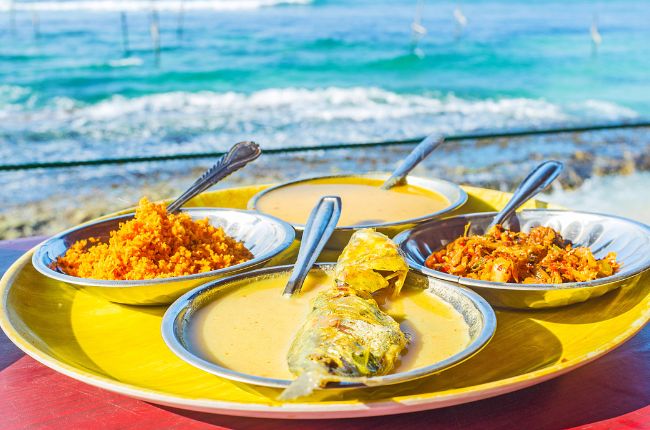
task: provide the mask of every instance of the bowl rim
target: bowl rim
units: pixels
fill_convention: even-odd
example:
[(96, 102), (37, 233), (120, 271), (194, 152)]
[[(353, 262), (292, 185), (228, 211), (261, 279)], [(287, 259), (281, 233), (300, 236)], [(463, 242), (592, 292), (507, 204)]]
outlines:
[[(450, 201), (450, 205), (438, 211), (418, 217), (402, 220), (384, 223), (366, 224), (350, 226), (336, 226), (335, 230), (340, 231), (352, 231), (365, 228), (389, 228), (403, 225), (416, 224), (439, 217), (441, 215), (449, 213), (465, 204), (468, 199), (468, 194), (461, 186), (453, 182), (438, 178), (428, 178), (412, 175), (408, 175), (406, 179), (407, 183), (409, 178), (419, 181), (438, 183), (454, 188), (459, 194), (455, 201)], [(385, 172), (371, 172), (366, 174), (344, 173), (331, 175), (315, 176), (306, 177), (290, 181), (283, 182), (260, 191), (253, 196), (249, 201), (247, 205), (247, 209), (256, 211), (260, 213), (267, 214), (257, 208), (259, 200), (267, 194), (277, 189), (305, 182), (322, 179), (329, 179), (355, 177), (384, 180), (391, 176)], [(306, 224), (290, 223), (296, 231), (303, 231)], [(442, 195), (448, 200), (447, 196), (436, 190), (429, 189), (417, 184), (412, 185), (432, 191)]]
[(272, 249), (260, 255), (254, 255), (253, 258), (242, 263), (216, 270), (188, 275), (140, 280), (107, 280), (77, 277), (56, 271), (44, 263), (43, 256), (46, 246), (73, 232), (79, 231), (92, 226), (106, 222), (132, 218), (135, 212), (130, 212), (123, 214), (98, 219), (76, 226), (52, 236), (39, 244), (32, 255), (32, 264), (37, 271), (46, 276), (53, 279), (75, 285), (118, 288), (159, 285), (168, 283), (181, 282), (209, 277), (218, 276), (245, 269), (267, 261), (288, 248), (295, 239), (296, 233), (291, 224), (271, 215), (248, 210), (225, 208), (203, 207), (181, 208), (182, 212), (190, 213), (201, 211), (239, 213), (265, 218), (280, 228), (283, 235)]
[[(280, 272), (289, 272), (295, 265), (284, 265), (259, 269), (212, 281), (201, 285), (186, 293), (170, 305), (163, 316), (161, 327), (162, 338), (170, 350), (180, 358), (190, 364), (207, 372), (229, 379), (249, 384), (279, 388), (287, 388), (293, 380), (262, 377), (232, 370), (202, 358), (183, 346), (176, 335), (177, 322), (181, 319), (186, 322), (189, 317), (184, 313), (188, 309), (192, 309), (195, 302), (199, 303), (198, 310), (213, 300), (201, 301), (202, 296), (216, 290), (226, 289), (232, 283), (251, 278), (264, 276)], [(472, 303), (482, 319), (482, 328), (476, 337), (465, 348), (449, 357), (428, 366), (392, 374), (363, 378), (368, 384), (357, 381), (329, 382), (324, 389), (345, 389), (371, 387), (401, 383), (427, 376), (457, 365), (475, 355), (489, 343), (496, 331), (497, 321), (495, 311), (482, 296), (469, 289), (453, 285), (445, 285), (445, 288), (453, 289)], [(311, 270), (332, 270), (337, 263), (316, 263)]]
[[(428, 276), (469, 287), (474, 287), (498, 290), (521, 291), (542, 291), (566, 289), (591, 288), (626, 280), (636, 276), (650, 268), (650, 256), (640, 266), (627, 273), (619, 273), (589, 281), (572, 282), (559, 284), (528, 284), (508, 283), (480, 280), (452, 275), (429, 268), (415, 261), (407, 250), (404, 244), (408, 242), (411, 234), (418, 230), (436, 223), (446, 222), (463, 217), (474, 217), (496, 215), (498, 212), (474, 212), (430, 221), (399, 233), (392, 239), (404, 253), (410, 268)], [(645, 231), (650, 239), (650, 226), (638, 221), (616, 215), (611, 215), (597, 212), (559, 209), (536, 208), (534, 209), (525, 209), (516, 213), (528, 212), (547, 213), (568, 213), (601, 217), (619, 220), (632, 225)]]

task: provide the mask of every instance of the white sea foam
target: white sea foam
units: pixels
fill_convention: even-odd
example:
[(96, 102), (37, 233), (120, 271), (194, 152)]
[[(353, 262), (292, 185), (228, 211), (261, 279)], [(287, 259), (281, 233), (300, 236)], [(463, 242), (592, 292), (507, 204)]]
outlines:
[(575, 209), (608, 213), (627, 217), (650, 224), (650, 199), (646, 198), (650, 183), (650, 172), (639, 172), (630, 175), (594, 177), (587, 180), (576, 190), (566, 191), (559, 189), (554, 190), (543, 197), (546, 200)]
[(109, 61), (109, 66), (116, 68), (129, 67), (133, 67), (142, 66), (143, 62), (142, 58), (138, 57), (125, 57), (127, 58), (122, 58)]
[(182, 8), (186, 10), (213, 10), (218, 11), (258, 9), (264, 7), (292, 4), (308, 4), (311, 0), (184, 0), (158, 0), (154, 1), (148, 0), (93, 0), (45, 1), (36, 1), (30, 2), (22, 1), (2, 0), (0, 4), (0, 11), (90, 11), (94, 12), (117, 11), (148, 11), (154, 9), (162, 11), (172, 10), (176, 11)]
[[(0, 112), (2, 112), (1, 109), (19, 103), (20, 100), (27, 97), (32, 93), (29, 89), (21, 86), (11, 85), (0, 85)], [(18, 106), (13, 106), (14, 110)]]
[[(297, 88), (269, 89), (248, 94), (232, 92), (174, 92), (130, 98), (115, 96), (94, 104), (85, 104), (63, 97), (41, 103), (35, 94), (25, 94), (18, 89), (8, 90), (4, 101), (0, 90), (0, 130), (12, 135), (17, 142), (25, 136), (38, 134), (39, 155), (44, 156), (60, 156), (62, 148), (69, 146), (70, 157), (91, 154), (96, 157), (121, 154), (175, 152), (226, 148), (235, 140), (256, 139), (267, 148), (343, 142), (360, 142), (418, 137), (435, 131), (449, 134), (485, 129), (522, 128), (591, 120), (629, 119), (637, 115), (632, 110), (609, 103), (592, 102), (565, 107), (542, 100), (521, 98), (469, 100), (450, 95), (442, 97), (396, 93), (377, 88), (357, 87), (350, 88), (301, 89)], [(10, 102), (17, 97), (34, 99), (31, 104)], [(55, 152), (48, 155), (48, 148)]]
[(614, 120), (620, 119), (622, 117), (632, 118), (638, 116), (634, 110), (609, 102), (600, 100), (589, 99), (581, 103), (573, 106), (573, 109), (586, 109), (589, 114), (596, 114), (603, 119)]

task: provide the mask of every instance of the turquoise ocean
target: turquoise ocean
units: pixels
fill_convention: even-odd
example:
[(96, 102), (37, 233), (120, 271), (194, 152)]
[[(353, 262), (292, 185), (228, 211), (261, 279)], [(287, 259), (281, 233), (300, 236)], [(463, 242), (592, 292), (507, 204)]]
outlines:
[[(183, 0), (89, 0), (49, 1), (0, 0), (0, 159), (6, 163), (168, 154), (227, 149), (234, 142), (246, 139), (258, 140), (265, 148), (414, 138), (436, 131), (449, 133), (637, 120), (650, 117), (650, 10), (647, 1), (551, 1), (479, 0), (456, 2), (377, 1)], [(24, 172), (0, 173), (0, 182), (7, 199), (27, 199), (30, 193), (15, 185), (27, 176)], [(415, 44), (412, 23), (416, 19), (426, 31)], [(160, 55), (155, 55), (153, 33), (159, 34)]]

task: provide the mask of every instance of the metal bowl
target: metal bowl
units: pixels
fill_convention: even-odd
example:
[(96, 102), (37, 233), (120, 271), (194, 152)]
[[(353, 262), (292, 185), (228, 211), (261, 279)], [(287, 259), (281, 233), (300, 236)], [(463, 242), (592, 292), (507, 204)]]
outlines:
[(157, 279), (141, 280), (100, 280), (71, 276), (51, 268), (52, 263), (59, 257), (63, 255), (74, 242), (91, 237), (96, 237), (107, 242), (111, 231), (119, 229), (119, 223), (133, 218), (133, 214), (122, 215), (88, 223), (60, 233), (41, 244), (34, 254), (32, 260), (34, 267), (45, 276), (61, 281), (114, 302), (137, 305), (154, 305), (169, 304), (185, 292), (202, 283), (259, 267), (290, 246), (295, 238), (295, 232), (290, 224), (271, 216), (242, 210), (210, 208), (193, 208), (182, 210), (194, 219), (209, 219), (211, 225), (223, 228), (226, 234), (242, 242), (253, 253), (254, 258), (246, 262), (222, 269), (191, 275)]
[[(448, 207), (421, 217), (407, 219), (396, 222), (350, 226), (337, 226), (326, 246), (330, 249), (335, 249), (339, 250), (345, 247), (353, 233), (357, 230), (365, 228), (372, 228), (391, 237), (404, 230), (419, 224), (442, 216), (462, 206), (468, 199), (467, 193), (457, 184), (437, 178), (428, 179), (409, 175), (406, 183), (443, 195), (450, 203)], [(265, 189), (254, 196), (248, 203), (248, 209), (257, 210), (258, 202), (262, 197), (279, 188), (320, 179), (352, 178), (356, 177), (384, 181), (391, 176), (387, 173), (370, 173), (372, 174), (359, 175), (349, 174), (313, 177), (284, 183)], [(304, 224), (292, 224), (300, 238), (304, 229)]]
[(394, 240), (406, 255), (410, 267), (432, 277), (472, 288), (493, 305), (512, 308), (545, 308), (562, 306), (585, 301), (617, 288), (635, 284), (643, 272), (650, 267), (650, 227), (641, 223), (615, 216), (586, 212), (540, 209), (517, 212), (505, 226), (516, 231), (527, 231), (536, 226), (549, 226), (575, 245), (589, 247), (596, 258), (604, 258), (608, 252), (616, 252), (618, 261), (622, 263), (620, 270), (611, 276), (590, 281), (559, 284), (520, 284), (485, 281), (455, 276), (428, 268), (423, 264), (428, 256), (462, 235), (469, 223), (468, 234), (483, 235), (496, 213), (480, 213), (458, 216), (427, 223), (399, 234)]
[[(280, 274), (288, 274), (294, 266), (279, 266), (271, 268), (266, 268), (220, 280), (203, 285), (185, 294), (169, 307), (163, 318), (162, 327), (162, 336), (169, 348), (183, 360), (205, 371), (229, 379), (256, 385), (285, 388), (291, 384), (290, 380), (263, 377), (237, 372), (202, 358), (200, 352), (193, 349), (190, 336), (194, 313), (213, 301), (217, 295), (226, 289), (242, 287), (253, 281)], [(445, 283), (440, 283), (412, 271), (407, 278), (407, 284), (425, 289), (449, 304), (462, 315), (469, 328), (470, 342), (463, 350), (441, 361), (414, 370), (369, 378), (368, 385), (357, 382), (347, 382), (329, 383), (326, 388), (342, 389), (394, 384), (420, 378), (443, 370), (464, 361), (482, 349), (492, 337), (496, 329), (496, 316), (489, 304), (478, 295), (469, 290)], [(334, 269), (335, 263), (323, 263), (315, 266), (312, 271), (324, 270), (329, 272)], [(278, 295), (283, 293), (280, 287)]]

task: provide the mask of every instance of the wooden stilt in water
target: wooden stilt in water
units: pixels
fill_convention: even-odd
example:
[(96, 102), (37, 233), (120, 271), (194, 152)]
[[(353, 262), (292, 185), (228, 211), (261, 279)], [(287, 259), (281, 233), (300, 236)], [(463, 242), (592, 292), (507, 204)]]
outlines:
[(180, 40), (183, 38), (184, 24), (184, 0), (180, 0), (180, 6), (178, 15), (177, 28), (177, 39)]
[(456, 22), (456, 31), (455, 36), (457, 40), (460, 39), (463, 33), (464, 29), (467, 25), (467, 19), (463, 13), (461, 8), (460, 1), (455, 8), (453, 12), (454, 18)]
[(33, 34), (35, 39), (38, 39), (40, 36), (40, 21), (39, 16), (37, 11), (33, 11), (32, 14)]
[(154, 54), (154, 60), (157, 68), (160, 64), (160, 43), (159, 22), (159, 18), (158, 13), (156, 9), (152, 9), (151, 15), (151, 19), (150, 30), (152, 42), (152, 47)]
[(418, 57), (423, 57), (424, 53), (419, 46), (419, 41), (423, 38), (427, 31), (425, 27), (422, 25), (421, 18), (422, 14), (423, 0), (418, 0), (416, 7), (416, 14), (412, 23), (411, 24), (411, 52)]
[(14, 0), (11, 0), (9, 6), (9, 30), (11, 35), (15, 35), (16, 33), (16, 29), (15, 8), (15, 4)]
[(597, 56), (599, 47), (602, 42), (602, 37), (599, 31), (598, 26), (598, 18), (597, 14), (593, 14), (592, 23), (590, 29), (590, 34), (592, 42), (592, 56)]
[(128, 24), (126, 12), (122, 11), (120, 15), (121, 25), (122, 42), (123, 48), (123, 53), (124, 57), (128, 57), (130, 55), (129, 38)]

